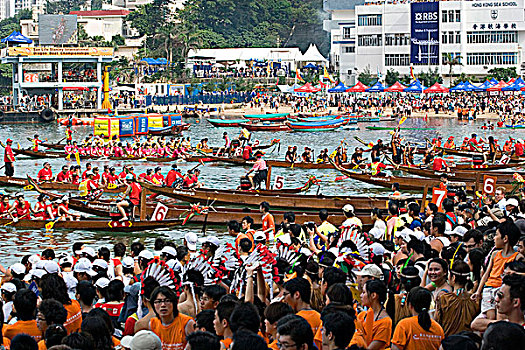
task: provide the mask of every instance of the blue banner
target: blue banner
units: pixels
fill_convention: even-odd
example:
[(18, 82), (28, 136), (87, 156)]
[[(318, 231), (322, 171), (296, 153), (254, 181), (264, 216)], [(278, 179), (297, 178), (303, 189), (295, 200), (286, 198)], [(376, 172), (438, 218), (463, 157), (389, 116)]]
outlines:
[(120, 124), (120, 136), (133, 136), (135, 131), (134, 123), (134, 119), (132, 118), (124, 118), (126, 119), (121, 119), (119, 120)]
[(418, 65), (439, 65), (439, 1), (434, 2), (411, 2), (411, 50), (410, 63)]

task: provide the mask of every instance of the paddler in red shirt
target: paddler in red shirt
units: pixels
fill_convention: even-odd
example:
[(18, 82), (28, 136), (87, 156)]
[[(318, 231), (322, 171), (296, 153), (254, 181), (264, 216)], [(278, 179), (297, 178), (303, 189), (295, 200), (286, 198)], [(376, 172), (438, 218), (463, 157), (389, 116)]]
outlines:
[(446, 142), (444, 143), (443, 148), (451, 149), (455, 149), (454, 136), (450, 136)]
[(470, 152), (471, 151), (479, 151), (481, 150), (480, 143), (482, 143), (482, 142), (481, 138), (479, 142), (476, 140), (477, 134), (472, 134), (471, 140), (470, 138), (468, 142)]
[(16, 193), (16, 200), (13, 205), (9, 210), (9, 213), (14, 222), (16, 222), (20, 219), (27, 219), (27, 220), (31, 219), (31, 214), (33, 211), (29, 202), (24, 199), (24, 193)]
[(257, 179), (258, 184), (266, 180), (265, 176), (267, 175), (267, 167), (266, 163), (264, 159), (262, 159), (263, 154), (260, 150), (255, 153), (256, 160), (257, 159), (255, 163), (252, 168), (253, 169), (250, 169), (246, 175), (251, 183), (253, 189), (254, 188), (256, 187), (254, 179), (257, 175)]
[[(126, 209), (130, 208), (132, 213), (135, 206), (139, 206), (142, 189), (142, 187), (137, 183), (135, 178), (132, 174), (128, 174), (125, 179), (128, 184), (125, 192), (120, 197), (121, 201), (117, 203), (117, 207), (123, 217), (118, 221), (128, 221), (129, 219), (126, 213)], [(126, 196), (129, 196), (129, 199), (125, 199)]]
[(164, 175), (162, 175), (161, 170), (162, 170), (161, 167), (157, 167), (156, 166), (155, 171), (152, 177), (152, 181), (157, 185), (162, 185), (165, 181)]
[(51, 166), (49, 162), (45, 162), (43, 165), (43, 168), (38, 172), (37, 177), (38, 182), (42, 182), (51, 181), (53, 180), (53, 174), (51, 168)]
[(3, 193), (1, 193), (0, 196), (0, 219), (9, 215), (8, 213), (11, 206), (9, 202), (9, 196)]
[(67, 183), (71, 182), (70, 173), (68, 170), (68, 168), (65, 164), (62, 168), (62, 171), (58, 173), (56, 177), (56, 181), (62, 183)]
[(443, 157), (443, 153), (441, 151), (434, 159), (432, 168), (434, 172), (435, 171), (449, 171), (449, 168), (446, 162), (442, 157)]
[(86, 165), (86, 169), (82, 174), (82, 179), (83, 181), (87, 179), (87, 175), (86, 175), (87, 173), (92, 171), (92, 167), (91, 163), (87, 163)]
[(13, 163), (15, 162), (15, 158), (11, 147), (13, 142), (11, 139), (7, 139), (4, 154), (5, 172), (5, 176), (10, 177), (14, 176), (14, 168)]
[(165, 178), (165, 183), (167, 187), (174, 187), (180, 183), (181, 181), (177, 179), (183, 179), (182, 175), (178, 170), (177, 164), (173, 164), (171, 170), (170, 170)]
[(249, 143), (244, 146), (242, 154), (242, 157), (244, 160), (248, 160), (252, 159), (252, 148), (250, 144)]
[(101, 177), (99, 172), (99, 168), (98, 167), (94, 167), (92, 171), (93, 173), (93, 180), (97, 185), (97, 187), (100, 183)]
[(51, 209), (52, 205), (48, 203), (48, 196), (44, 194), (40, 194), (34, 208), (34, 213), (35, 219), (42, 220), (53, 220), (54, 218)]
[(40, 145), (43, 141), (39, 139), (39, 135), (34, 135), (34, 138), (28, 140), (31, 141), (33, 146), (32, 150), (35, 152), (38, 152), (39, 150), (39, 143)]

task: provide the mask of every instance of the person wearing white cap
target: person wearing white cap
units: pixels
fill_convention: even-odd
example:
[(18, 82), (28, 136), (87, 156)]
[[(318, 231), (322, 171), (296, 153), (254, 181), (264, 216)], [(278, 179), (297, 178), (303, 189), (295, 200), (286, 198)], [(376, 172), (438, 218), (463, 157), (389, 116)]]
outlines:
[(1, 289), (2, 298), (4, 301), (3, 310), (4, 318), (3, 323), (7, 324), (11, 318), (11, 313), (13, 309), (13, 302), (15, 295), (17, 291), (16, 285), (10, 282), (7, 282), (2, 285), (0, 289)]
[(26, 268), (23, 264), (19, 263), (14, 263), (16, 264), (11, 265), (10, 270), (12, 277), (15, 278), (22, 280), (23, 280), (26, 273)]
[(192, 258), (196, 255), (197, 255), (197, 241), (198, 239), (196, 233), (192, 232), (189, 232), (185, 234), (184, 239), (184, 244), (188, 249)]
[(342, 209), (344, 215), (346, 219), (342, 224), (343, 227), (357, 226), (361, 228), (362, 228), (362, 224), (361, 220), (357, 217), (355, 215), (354, 211), (354, 207), (350, 204), (346, 204)]
[(449, 237), (451, 244), (458, 242), (461, 242), (463, 237), (468, 230), (468, 229), (463, 226), (457, 226), (451, 231), (446, 231), (445, 234)]
[(90, 247), (84, 246), (80, 252), (80, 254), (83, 258), (87, 258), (92, 264), (97, 257), (96, 251), (92, 248)]
[(167, 245), (161, 251), (161, 260), (166, 261), (164, 262), (177, 258), (177, 251), (175, 247)]
[(46, 261), (45, 262), (44, 270), (49, 274), (57, 274), (60, 272), (60, 268), (58, 264), (54, 261), (50, 260)]
[(160, 338), (156, 334), (151, 331), (147, 330), (141, 330), (134, 335), (130, 342), (130, 347), (129, 345), (130, 350), (162, 350), (162, 343)]
[(374, 279), (380, 280), (383, 279), (383, 273), (382, 271), (377, 265), (373, 264), (368, 264), (363, 267), (360, 271), (356, 271), (355, 274), (357, 277), (358, 290), (361, 292), (363, 291), (363, 287), (365, 283), (369, 280)]
[(85, 258), (80, 258), (74, 266), (73, 270), (74, 274), (74, 277), (79, 281), (86, 280), (90, 281), (97, 273), (92, 269), (92, 265), (90, 261), (89, 260)]
[(208, 236), (202, 240), (202, 247), (205, 251), (205, 253), (208, 257), (212, 257), (214, 256), (216, 251), (219, 247), (220, 243), (219, 239), (215, 236)]
[(122, 266), (122, 272), (123, 276), (122, 277), (122, 282), (123, 280), (125, 286), (129, 285), (130, 281), (135, 277), (134, 273), (134, 268), (135, 264), (134, 260), (132, 257), (126, 256), (121, 260)]

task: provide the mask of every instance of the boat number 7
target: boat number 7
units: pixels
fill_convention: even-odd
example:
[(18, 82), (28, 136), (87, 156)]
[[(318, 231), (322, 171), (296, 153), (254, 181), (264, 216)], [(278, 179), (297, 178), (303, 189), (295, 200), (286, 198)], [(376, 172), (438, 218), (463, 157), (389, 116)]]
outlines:
[(282, 176), (276, 176), (274, 183), (273, 189), (276, 190), (281, 190), (284, 186), (284, 177)]
[(497, 181), (497, 177), (486, 175), (484, 175), (483, 180), (483, 194), (490, 195), (494, 194), (495, 192), (495, 185)]
[(443, 202), (447, 194), (447, 190), (445, 190), (437, 188), (433, 188), (432, 193), (432, 203), (437, 204), (435, 205), (439, 208), (441, 208)]

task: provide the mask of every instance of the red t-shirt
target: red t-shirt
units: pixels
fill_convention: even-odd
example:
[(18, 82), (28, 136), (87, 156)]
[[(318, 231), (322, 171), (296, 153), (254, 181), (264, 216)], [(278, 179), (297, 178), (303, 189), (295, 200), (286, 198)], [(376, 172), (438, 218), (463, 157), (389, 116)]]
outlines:
[(173, 183), (176, 179), (181, 178), (183, 177), (181, 173), (175, 170), (170, 170), (167, 175), (165, 179), (165, 182), (166, 186), (171, 187)]
[(434, 171), (438, 171), (442, 170), (442, 169), (447, 167), (447, 165), (445, 161), (441, 158), (436, 158), (433, 163), (433, 169)]
[(52, 179), (52, 170), (50, 169), (42, 168), (38, 173), (37, 177), (38, 181), (47, 181)]
[(243, 154), (242, 156), (244, 160), (248, 160), (250, 158), (252, 151), (252, 147), (248, 145), (246, 146), (245, 146), (243, 150)]
[(518, 156), (523, 156), (524, 152), (523, 144), (520, 143), (516, 143), (515, 146), (515, 155)]
[(66, 174), (62, 173), (64, 172), (62, 171), (57, 175), (57, 179), (55, 179), (59, 182), (69, 182), (70, 176), (69, 172), (66, 172)]
[(10, 162), (14, 161), (14, 154), (13, 154), (11, 146), (7, 145), (5, 148), (4, 157), (4, 162)]

